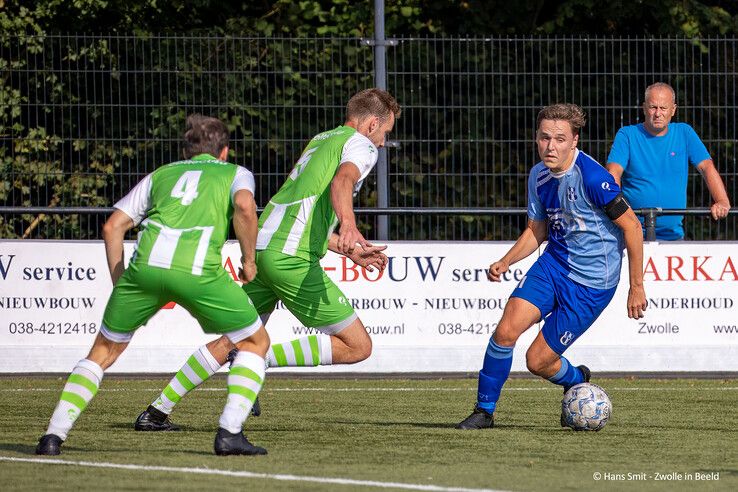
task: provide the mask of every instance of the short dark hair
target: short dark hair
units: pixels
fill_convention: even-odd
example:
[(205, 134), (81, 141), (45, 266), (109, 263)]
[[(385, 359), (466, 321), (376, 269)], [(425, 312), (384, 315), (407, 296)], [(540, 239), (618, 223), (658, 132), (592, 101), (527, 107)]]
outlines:
[(580, 106), (568, 103), (557, 103), (543, 108), (538, 114), (536, 122), (536, 129), (540, 128), (541, 120), (564, 120), (568, 122), (575, 136), (579, 134), (580, 129), (584, 127), (586, 123), (586, 117), (585, 113)]
[(388, 121), (391, 112), (397, 118), (400, 116), (401, 110), (399, 105), (393, 96), (386, 91), (375, 88), (371, 88), (360, 91), (350, 98), (347, 105), (346, 116), (347, 120), (351, 120), (355, 119), (360, 121), (368, 117), (377, 116), (383, 121)]
[(229, 132), (227, 126), (220, 120), (216, 118), (204, 116), (200, 114), (193, 114), (187, 117), (184, 138), (184, 158), (189, 159), (200, 154), (207, 154), (218, 157), (221, 152), (229, 143)]

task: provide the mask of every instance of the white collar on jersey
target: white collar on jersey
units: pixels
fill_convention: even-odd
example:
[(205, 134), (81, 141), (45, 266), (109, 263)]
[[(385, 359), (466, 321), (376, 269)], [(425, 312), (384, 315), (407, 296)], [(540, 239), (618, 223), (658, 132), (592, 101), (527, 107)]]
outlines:
[(559, 179), (563, 177), (571, 171), (574, 166), (577, 159), (579, 155), (579, 150), (580, 149), (576, 148), (574, 150), (574, 154), (572, 159), (571, 166), (567, 169), (563, 171), (557, 172), (551, 171), (550, 174), (555, 178)]

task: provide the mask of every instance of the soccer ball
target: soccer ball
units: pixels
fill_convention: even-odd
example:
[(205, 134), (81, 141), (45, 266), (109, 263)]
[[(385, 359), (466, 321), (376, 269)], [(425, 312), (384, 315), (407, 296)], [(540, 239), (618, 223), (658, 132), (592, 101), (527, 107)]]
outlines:
[(590, 383), (580, 383), (570, 388), (564, 395), (562, 402), (562, 424), (567, 426), (577, 431), (599, 431), (605, 426), (611, 416), (612, 404), (606, 392), (600, 386)]

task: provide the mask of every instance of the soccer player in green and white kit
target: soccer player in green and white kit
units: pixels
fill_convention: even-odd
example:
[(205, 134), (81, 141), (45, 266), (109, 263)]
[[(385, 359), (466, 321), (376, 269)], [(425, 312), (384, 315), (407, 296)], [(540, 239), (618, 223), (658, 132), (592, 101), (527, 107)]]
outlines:
[[(87, 357), (76, 365), (66, 383), (45, 435), (40, 440), (35, 453), (43, 455), (57, 455), (75, 421), (97, 392), (105, 369), (112, 365), (127, 346), (136, 330), (145, 323), (166, 303), (173, 301), (188, 310), (198, 321), (205, 332), (223, 334), (213, 353), (199, 350), (189, 361), (189, 378), (205, 378), (220, 367), (215, 357), (225, 357), (234, 347), (238, 350), (228, 376), (228, 396), (214, 444), (216, 454), (267, 454), (265, 449), (251, 444), (242, 433), (242, 427), (263, 384), (265, 369), (264, 356), (269, 346), (269, 337), (253, 305), (246, 294), (222, 267), (221, 250), (226, 239), (231, 218), (242, 251), (241, 280), (247, 284), (256, 276), (255, 249), (257, 223), (253, 175), (244, 168), (225, 162), (228, 154), (228, 130), (224, 123), (214, 118), (193, 115), (188, 118), (185, 136), (185, 160), (162, 166), (147, 176), (125, 197), (114, 205), (116, 209), (104, 226), (103, 231), (108, 263), (114, 287), (106, 307), (100, 331)], [(140, 222), (142, 227), (135, 254), (124, 272), (123, 242), (126, 232)]]
[[(309, 366), (356, 363), (370, 357), (372, 345), (370, 338), (348, 299), (325, 273), (319, 262), (328, 249), (348, 257), (361, 267), (384, 269), (388, 259), (382, 252), (387, 246), (373, 246), (358, 231), (353, 210), (353, 197), (376, 163), (377, 155), (400, 112), (399, 105), (388, 92), (377, 89), (367, 89), (354, 95), (348, 102), (346, 122), (337, 128), (316, 135), (309, 143), (281, 188), (271, 199), (259, 218), (259, 232), (256, 246), (258, 274), (253, 281), (243, 286), (265, 324), (279, 299), (306, 327), (314, 328), (321, 333), (271, 346), (266, 356), (268, 366)], [(150, 431), (177, 430), (167, 417), (179, 400), (203, 381), (202, 377), (191, 379), (186, 376), (192, 372), (186, 363), (161, 394), (136, 421), (136, 429)], [(338, 233), (333, 232), (338, 224)]]

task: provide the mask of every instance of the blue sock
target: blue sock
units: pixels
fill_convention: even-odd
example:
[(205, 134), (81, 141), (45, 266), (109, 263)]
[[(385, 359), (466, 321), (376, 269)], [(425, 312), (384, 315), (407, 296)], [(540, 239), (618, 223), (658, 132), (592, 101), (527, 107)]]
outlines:
[(478, 398), (477, 403), (478, 407), (490, 413), (494, 411), (502, 388), (509, 375), (512, 363), (513, 347), (503, 347), (495, 343), (491, 336), (489, 342), (484, 358), (483, 367), (479, 374), (478, 389)]
[(561, 363), (561, 368), (556, 374), (549, 379), (552, 383), (563, 386), (565, 391), (577, 384), (584, 382), (584, 376), (581, 370), (571, 364), (564, 356), (560, 357)]

